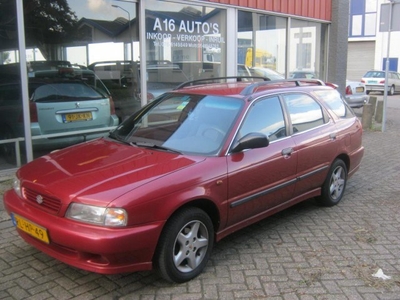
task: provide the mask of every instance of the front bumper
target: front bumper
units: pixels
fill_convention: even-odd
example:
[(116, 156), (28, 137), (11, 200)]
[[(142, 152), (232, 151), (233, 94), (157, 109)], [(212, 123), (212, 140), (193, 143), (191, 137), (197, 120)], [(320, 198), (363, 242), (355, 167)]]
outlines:
[(153, 223), (135, 227), (121, 228), (108, 228), (81, 223), (49, 214), (40, 210), (19, 198), (13, 190), (9, 190), (4, 195), (4, 201), (6, 212), (16, 214), (34, 223), (47, 229), (50, 243), (47, 244), (17, 228), (18, 233), (25, 241), (48, 255), (69, 265), (88, 271), (104, 274), (114, 274), (126, 272), (134, 272), (152, 269), (152, 259), (164, 222)]

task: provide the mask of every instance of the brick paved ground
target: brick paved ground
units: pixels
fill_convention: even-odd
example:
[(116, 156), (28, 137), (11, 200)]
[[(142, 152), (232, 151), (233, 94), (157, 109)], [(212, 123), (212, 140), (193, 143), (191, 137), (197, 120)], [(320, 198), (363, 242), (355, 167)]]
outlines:
[[(331, 208), (318, 207), (310, 200), (285, 211), (234, 234), (217, 244), (205, 272), (191, 282), (179, 285), (171, 285), (162, 280), (153, 272), (105, 276), (78, 270), (57, 261), (37, 251), (19, 238), (1, 204), (0, 209), (0, 299), (283, 299), (287, 300), (330, 299), (400, 299), (400, 108), (388, 108), (386, 131), (366, 131), (364, 135), (365, 155), (360, 171), (349, 181), (345, 197), (338, 206)], [(385, 274), (391, 276), (390, 281), (372, 277), (381, 268)], [(1, 188), (9, 187), (9, 181), (4, 181)]]

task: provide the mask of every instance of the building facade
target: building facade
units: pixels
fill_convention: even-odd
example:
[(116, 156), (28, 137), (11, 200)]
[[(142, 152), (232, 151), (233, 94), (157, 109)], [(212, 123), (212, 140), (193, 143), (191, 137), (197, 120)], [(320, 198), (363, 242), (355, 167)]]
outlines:
[[(73, 68), (89, 68), (105, 83), (113, 96), (120, 121), (159, 94), (185, 81), (211, 77), (252, 75), (252, 68), (257, 67), (275, 71), (286, 78), (302, 74), (339, 84), (339, 89), (344, 90), (347, 66), (347, 54), (349, 2), (339, 0), (270, 0), (266, 1), (250, 0), (148, 0), (144, 1), (132, 0), (83, 1), (67, 0), (68, 8), (74, 17), (75, 34), (66, 35), (64, 39), (52, 38), (44, 41), (31, 30), (29, 14), (37, 13), (29, 6), (17, 5), (23, 1), (16, 0), (15, 11), (18, 19), (25, 18), (25, 38), (21, 43), (21, 25), (1, 50), (2, 58), (0, 65), (29, 65), (29, 61), (67, 61)], [(35, 150), (31, 135), (17, 136), (12, 133), (12, 126), (7, 125), (10, 131), (0, 133), (0, 146), (3, 150), (0, 158), (1, 170), (14, 168), (44, 153)], [(22, 94), (19, 100), (24, 111), (25, 133), (29, 128), (29, 106), (23, 103), (29, 101), (30, 94)], [(25, 76), (29, 76), (29, 69), (21, 68), (21, 90), (29, 90)], [(11, 146), (15, 150), (14, 162), (3, 158)], [(68, 24), (54, 24), (53, 32), (62, 31)], [(33, 139), (48, 139), (45, 133)], [(36, 8), (39, 12), (47, 9), (44, 5)], [(70, 135), (81, 134), (78, 129)], [(8, 150), (3, 151), (7, 144)], [(45, 31), (41, 36), (47, 36)], [(105, 128), (105, 133), (111, 128)]]
[[(399, 72), (400, 44), (400, 34), (398, 26), (400, 23), (400, 3), (396, 1), (380, 0), (350, 0), (349, 19), (348, 59), (347, 79), (359, 81), (366, 72), (373, 69), (378, 70), (385, 70), (386, 63), (386, 59), (389, 58), (389, 70)], [(382, 31), (380, 24), (388, 20), (388, 15), (381, 15), (381, 8), (391, 4), (393, 5), (392, 20), (393, 28), (390, 33), (390, 38), (387, 28)]]

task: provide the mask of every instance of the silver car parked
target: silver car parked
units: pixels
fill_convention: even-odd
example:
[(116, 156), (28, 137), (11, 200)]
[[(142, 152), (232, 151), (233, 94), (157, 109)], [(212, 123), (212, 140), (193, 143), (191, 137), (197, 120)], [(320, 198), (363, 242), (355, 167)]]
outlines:
[(366, 89), (365, 84), (361, 82), (353, 81), (346, 80), (345, 99), (349, 106), (353, 108), (357, 108), (361, 107), (369, 101), (369, 97), (366, 93)]
[[(361, 82), (366, 85), (366, 93), (368, 94), (371, 92), (380, 92), (384, 93), (385, 85), (385, 71), (370, 70), (362, 77)], [(388, 95), (394, 95), (396, 92), (400, 92), (400, 74), (396, 72), (392, 71), (388, 71)]]
[[(30, 74), (29, 83), (29, 94), (30, 126), (34, 149), (49, 149), (67, 146), (102, 136), (106, 133), (95, 131), (104, 128), (113, 127), (119, 125), (119, 120), (115, 113), (113, 101), (106, 87), (91, 70), (74, 70), (70, 68), (60, 68), (59, 70), (39, 71)], [(4, 80), (0, 81), (0, 140), (20, 137), (24, 137), (24, 132), (21, 87), (19, 80)], [(13, 143), (0, 144), (0, 153), (8, 162), (15, 162), (15, 148)], [(46, 136), (41, 138), (42, 134)]]

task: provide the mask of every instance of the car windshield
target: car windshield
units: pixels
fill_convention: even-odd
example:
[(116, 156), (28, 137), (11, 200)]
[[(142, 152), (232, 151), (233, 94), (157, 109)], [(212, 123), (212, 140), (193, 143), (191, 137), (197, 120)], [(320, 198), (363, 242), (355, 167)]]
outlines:
[(187, 154), (214, 155), (218, 154), (243, 105), (243, 101), (235, 98), (218, 96), (191, 95), (175, 93), (168, 93), (158, 99), (132, 116), (121, 124), (111, 135), (111, 137), (130, 144), (134, 146), (161, 148)]

